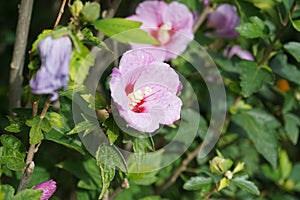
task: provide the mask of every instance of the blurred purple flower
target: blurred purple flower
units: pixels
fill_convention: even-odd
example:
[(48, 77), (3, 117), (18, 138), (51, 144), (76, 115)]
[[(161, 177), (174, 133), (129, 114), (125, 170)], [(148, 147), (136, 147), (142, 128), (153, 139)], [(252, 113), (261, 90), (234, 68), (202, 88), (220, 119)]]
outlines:
[(246, 50), (242, 50), (240, 46), (236, 45), (232, 46), (229, 50), (229, 48), (225, 49), (224, 54), (224, 56), (230, 58), (234, 56), (235, 55), (241, 58), (242, 59), (247, 60), (254, 61), (254, 57), (253, 56), (250, 52)]
[(38, 185), (37, 185), (32, 189), (38, 190), (42, 190), (43, 192), (42, 196), (41, 196), (40, 200), (47, 200), (53, 195), (56, 190), (56, 182), (52, 180), (48, 180), (43, 182)]
[(146, 31), (156, 39), (159, 43), (159, 45), (131, 44), (133, 49), (145, 47), (151, 47), (150, 49), (148, 48), (147, 51), (151, 52), (156, 59), (157, 60), (169, 60), (176, 57), (180, 54), (185, 51), (189, 42), (193, 40), (194, 37), (193, 32), (193, 23), (194, 25), (193, 15), (187, 7), (183, 4), (177, 2), (173, 2), (167, 5), (164, 1), (146, 1), (139, 4), (136, 10), (136, 14), (129, 17), (127, 19), (143, 22), (141, 28)]
[(33, 94), (51, 94), (50, 100), (54, 101), (58, 99), (58, 90), (61, 88), (65, 88), (68, 86), (69, 76), (69, 68), (70, 60), (72, 52), (72, 45), (71, 41), (69, 37), (65, 36), (58, 38), (53, 39), (50, 35), (42, 40), (38, 44), (38, 50), (41, 60), (41, 64), (40, 68), (37, 72), (36, 76), (30, 80), (30, 84), (31, 90)]
[(237, 13), (236, 7), (232, 5), (228, 4), (220, 4), (217, 9), (208, 15), (207, 23), (207, 27), (209, 28), (213, 28), (214, 30), (213, 34), (214, 34), (220, 37), (227, 38), (234, 38), (238, 36), (239, 34), (235, 29), (240, 23), (240, 19)]
[(203, 0), (202, 2), (203, 6), (206, 6), (210, 4), (211, 0)]
[(167, 64), (159, 61), (155, 61), (151, 53), (141, 50), (131, 50), (124, 53), (122, 59), (121, 59), (119, 68), (114, 68), (111, 76), (110, 87), (112, 98), (119, 111), (121, 117), (127, 122), (129, 126), (143, 132), (152, 132), (159, 128), (159, 124), (171, 124), (180, 118), (180, 112), (182, 104), (181, 100), (177, 95), (183, 87), (176, 72)]

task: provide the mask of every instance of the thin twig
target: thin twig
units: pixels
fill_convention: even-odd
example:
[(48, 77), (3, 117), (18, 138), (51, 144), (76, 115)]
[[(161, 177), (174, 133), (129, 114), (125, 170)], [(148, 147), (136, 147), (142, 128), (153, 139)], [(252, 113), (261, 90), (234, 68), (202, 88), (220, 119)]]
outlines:
[(262, 67), (269, 58), (270, 55), (277, 41), (278, 40), (279, 40), (289, 21), (289, 15), (294, 12), (294, 11), (296, 7), (296, 3), (295, 1), (291, 8), (289, 12), (281, 24), (276, 35), (275, 36), (268, 48), (266, 49), (262, 58), (258, 63), (259, 67)]
[(67, 0), (63, 0), (61, 6), (57, 17), (54, 25), (54, 28), (56, 28), (59, 23), (62, 16), (64, 12), (64, 10), (66, 3)]
[(186, 158), (185, 158), (180, 166), (166, 182), (160, 187), (156, 189), (156, 193), (159, 194), (160, 194), (175, 182), (180, 175), (187, 169), (187, 167), (192, 160), (197, 156), (199, 152), (202, 147), (202, 143), (198, 145), (195, 150), (188, 154)]
[(29, 30), (32, 10), (34, 0), (22, 0), (19, 9), (19, 14), (16, 32), (16, 36), (11, 64), (10, 65), (11, 69), (10, 69), (9, 92), (9, 106), (11, 114), (12, 114), (11, 108), (21, 107), (21, 95), (23, 78), (22, 73), (23, 75), (24, 60), (27, 43), (28, 34)]
[[(28, 184), (31, 178), (32, 174), (34, 170), (35, 165), (33, 161), (31, 161), (31, 162), (27, 164), (25, 169), (22, 175), (22, 178), (21, 178), (19, 186), (17, 192), (18, 193), (27, 187)], [(30, 148), (32, 146), (31, 144)]]
[(51, 97), (48, 97), (45, 103), (42, 111), (40, 115), (40, 119), (43, 119), (45, 116), (51, 103), (50, 98)]
[(32, 115), (33, 117), (37, 115), (38, 110), (38, 106), (39, 102), (38, 99), (36, 102), (35, 100), (32, 106)]
[(215, 192), (217, 191), (217, 186), (213, 188), (205, 195), (204, 199), (206, 200), (209, 200), (210, 196)]
[(194, 25), (193, 29), (193, 33), (195, 33), (200, 27), (205, 20), (207, 16), (212, 10), (210, 6), (206, 6), (202, 12), (198, 19)]

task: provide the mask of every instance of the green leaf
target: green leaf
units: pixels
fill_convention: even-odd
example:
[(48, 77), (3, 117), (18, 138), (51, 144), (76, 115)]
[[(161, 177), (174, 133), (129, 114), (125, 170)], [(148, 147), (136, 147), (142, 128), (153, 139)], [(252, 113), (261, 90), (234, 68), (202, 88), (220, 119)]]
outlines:
[(229, 186), (230, 186), (230, 180), (228, 178), (224, 177), (220, 180), (220, 182), (218, 187), (218, 191), (220, 191), (225, 188)]
[(84, 43), (89, 45), (96, 46), (100, 48), (104, 49), (111, 52), (111, 51), (103, 41), (98, 38), (94, 36), (91, 30), (87, 28), (84, 28), (82, 31), (82, 33), (84, 37), (82, 41)]
[(131, 43), (152, 44), (156, 45), (160, 43), (156, 40), (146, 32), (140, 29), (141, 23), (136, 21), (128, 20), (121, 18), (106, 18), (108, 19), (104, 19), (98, 20), (93, 23), (94, 27), (105, 35), (111, 38), (120, 42), (127, 43)]
[(96, 161), (93, 157), (85, 160), (75, 160), (69, 159), (71, 160), (66, 160), (58, 164), (57, 167), (58, 167), (65, 170), (69, 172), (77, 178), (79, 179), (78, 186), (78, 187), (89, 190), (97, 190), (102, 187), (101, 178), (98, 166)]
[(46, 128), (44, 125), (46, 125), (42, 122), (45, 121), (38, 116), (35, 117), (26, 121), (26, 125), (30, 127), (31, 127), (29, 135), (30, 137), (30, 144), (36, 144), (40, 143), (43, 138), (42, 127), (48, 130), (49, 127)]
[(296, 145), (298, 141), (299, 135), (300, 118), (295, 115), (290, 113), (287, 113), (283, 116), (285, 124), (284, 127), (285, 130), (287, 135), (293, 144)]
[(0, 187), (0, 199), (3, 200), (14, 200), (14, 192), (15, 192), (13, 187), (9, 185), (7, 185), (1, 184)]
[(59, 113), (53, 112), (47, 112), (46, 116), (45, 117), (48, 121), (51, 127), (63, 128), (64, 127), (63, 122), (63, 118)]
[(255, 62), (247, 61), (241, 61), (239, 65), (242, 71), (242, 73), (240, 77), (241, 81), (241, 85), (243, 94), (244, 97), (248, 97), (259, 90), (263, 85), (263, 83), (273, 83), (274, 79), (274, 78), (273, 74), (269, 71), (267, 69), (258, 67), (258, 66)]
[(290, 14), (289, 17), (293, 27), (299, 32), (300, 32), (300, 20), (299, 19), (297, 20), (292, 19), (292, 17)]
[(98, 122), (91, 121), (83, 115), (82, 115), (84, 119), (84, 121), (77, 123), (74, 128), (67, 133), (67, 135), (77, 134), (78, 133), (83, 132), (83, 134), (84, 136), (88, 134), (94, 130), (98, 127), (97, 124)]
[(243, 23), (237, 27), (236, 26), (236, 30), (240, 33), (240, 35), (250, 39), (257, 38), (263, 38), (267, 36), (266, 32), (265, 34), (266, 25), (265, 27), (265, 22), (261, 20), (261, 19), (256, 16), (253, 16), (249, 18), (250, 22)]
[(10, 132), (17, 133), (21, 132), (21, 128), (23, 127), (24, 123), (25, 122), (17, 117), (9, 116), (6, 117), (8, 118), (10, 125), (6, 127), (5, 126), (5, 130)]
[(107, 129), (106, 133), (110, 142), (110, 144), (113, 144), (117, 139), (120, 133), (119, 134), (119, 129), (117, 125), (113, 119), (112, 117), (110, 118), (108, 118), (103, 124), (103, 126), (107, 128)]
[(260, 192), (257, 187), (254, 183), (248, 180), (245, 180), (249, 177), (245, 176), (240, 176), (242, 177), (237, 177), (233, 179), (232, 178), (232, 183), (233, 183), (237, 186), (243, 190), (244, 190), (250, 193), (255, 195), (259, 195), (260, 193)]
[(3, 134), (2, 136), (1, 134), (0, 140), (3, 146), (2, 147), (0, 153), (0, 164), (4, 164), (5, 165), (11, 170), (18, 171), (23, 169), (26, 165), (24, 161), (26, 155), (24, 147), (22, 145), (21, 141), (15, 137), (10, 135)]
[(299, 62), (300, 62), (300, 53), (299, 51), (300, 47), (300, 43), (298, 42), (288, 42), (290, 43), (286, 43), (284, 46), (285, 49)]
[(274, 167), (276, 167), (278, 154), (277, 151), (278, 144), (277, 137), (276, 133), (277, 133), (275, 129), (280, 126), (279, 122), (271, 115), (262, 110), (255, 109), (257, 110), (252, 110), (233, 115), (231, 120), (242, 128), (247, 132), (248, 136), (253, 142), (258, 152)]
[(270, 66), (274, 72), (275, 73), (281, 76), (287, 80), (291, 81), (299, 85), (300, 85), (300, 81), (299, 83), (300, 77), (300, 70), (295, 66), (287, 62), (287, 56), (284, 54), (278, 53), (275, 57), (271, 59), (270, 64)]
[(105, 109), (107, 105), (106, 102), (105, 98), (99, 93), (94, 94), (96, 95), (88, 94), (82, 94), (81, 97), (88, 103), (89, 103), (88, 107), (95, 110)]
[(90, 52), (88, 48), (82, 44), (82, 43), (76, 35), (71, 35), (72, 37), (73, 43), (77, 45), (77, 48), (73, 48), (71, 61), (70, 64), (70, 73), (69, 73), (71, 81), (70, 80), (69, 84), (73, 84), (78, 87), (78, 86), (83, 85), (83, 83), (87, 76), (89, 72), (90, 67), (94, 66), (94, 57)]
[(102, 180), (102, 189), (99, 198), (100, 199), (102, 198), (106, 191), (109, 187), (110, 183), (113, 179), (115, 174), (115, 168), (117, 167), (121, 169), (123, 171), (128, 171), (125, 169), (127, 169), (125, 161), (123, 157), (119, 151), (112, 146), (109, 146), (105, 144), (101, 144), (103, 145), (100, 145), (96, 154), (97, 165), (99, 166), (101, 174)]
[(84, 155), (85, 154), (85, 150), (83, 149), (81, 141), (75, 139), (69, 136), (64, 134), (62, 131), (55, 128), (53, 128), (46, 134), (45, 135), (45, 139), (62, 145), (68, 148), (75, 150), (80, 153)]
[(34, 200), (40, 200), (41, 194), (42, 196), (43, 191), (39, 190), (29, 189), (24, 189), (15, 196), (14, 200), (23, 200), (27, 199)]
[(285, 180), (288, 178), (292, 170), (292, 164), (290, 160), (289, 159), (287, 152), (284, 150), (280, 149), (279, 152), (279, 166), (281, 178)]
[(210, 186), (213, 182), (212, 178), (210, 177), (204, 177), (196, 176), (198, 177), (193, 177), (186, 182), (185, 183), (183, 186), (184, 189), (187, 190), (200, 190), (205, 187)]

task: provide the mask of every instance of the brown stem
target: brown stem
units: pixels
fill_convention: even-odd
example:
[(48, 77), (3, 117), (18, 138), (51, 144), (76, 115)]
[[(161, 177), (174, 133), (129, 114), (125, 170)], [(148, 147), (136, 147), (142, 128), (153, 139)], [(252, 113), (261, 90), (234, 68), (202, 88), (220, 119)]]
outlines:
[(51, 97), (48, 97), (45, 103), (42, 111), (40, 115), (40, 119), (43, 119), (45, 116), (51, 103), (50, 98)]
[(209, 200), (210, 196), (217, 190), (217, 187), (212, 188), (207, 194), (206, 194), (204, 198), (205, 200)]
[(36, 116), (38, 111), (38, 107), (39, 101), (37, 100), (38, 101), (34, 101), (32, 108), (32, 116)]
[(181, 175), (183, 171), (185, 171), (190, 162), (196, 157), (200, 150), (202, 146), (202, 143), (198, 145), (195, 150), (188, 154), (186, 158), (183, 161), (181, 165), (173, 174), (161, 187), (157, 188), (156, 193), (159, 194), (160, 194), (175, 182), (180, 175)]
[(9, 107), (12, 115), (11, 108), (21, 107), (21, 95), (23, 78), (22, 73), (23, 75), (24, 60), (27, 43), (28, 34), (29, 30), (32, 10), (34, 0), (22, 0), (19, 9), (19, 14), (16, 32), (16, 37), (15, 41), (13, 54), (12, 59), (10, 66), (9, 92)]
[(56, 28), (59, 23), (64, 12), (64, 10), (66, 3), (67, 0), (63, 0), (61, 6), (57, 17), (54, 25), (54, 28)]
[(296, 5), (295, 1), (289, 12), (281, 24), (276, 35), (275, 36), (268, 48), (266, 49), (262, 58), (258, 63), (259, 67), (262, 67), (269, 58), (270, 55), (277, 41), (278, 40), (279, 40), (289, 21), (289, 16), (295, 9)]
[(205, 20), (207, 16), (211, 11), (211, 7), (210, 6), (206, 6), (204, 9), (196, 22), (193, 27), (193, 33), (195, 33), (200, 27)]

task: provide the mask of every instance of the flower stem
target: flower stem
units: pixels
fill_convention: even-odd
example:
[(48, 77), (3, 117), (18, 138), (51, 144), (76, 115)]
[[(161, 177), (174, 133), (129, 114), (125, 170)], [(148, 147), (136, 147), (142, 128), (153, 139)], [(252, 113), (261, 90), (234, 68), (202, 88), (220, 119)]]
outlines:
[(209, 5), (205, 7), (198, 19), (194, 25), (193, 29), (193, 33), (194, 33), (198, 30), (205, 20), (207, 16), (212, 10), (210, 6)]

